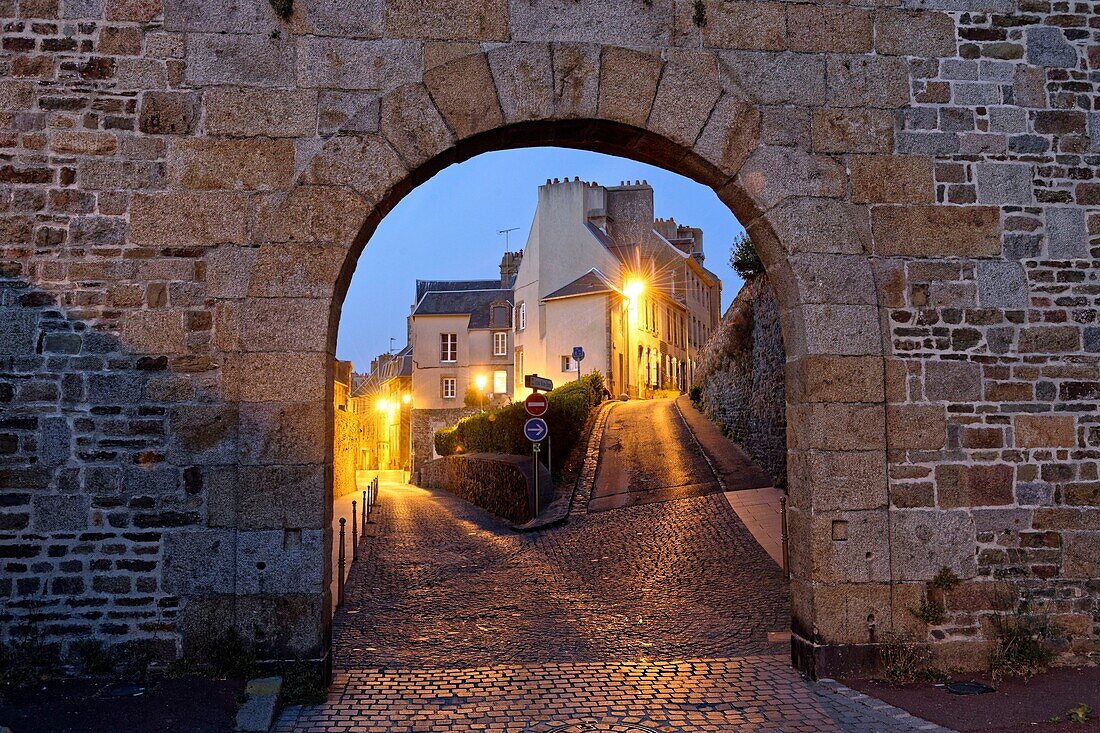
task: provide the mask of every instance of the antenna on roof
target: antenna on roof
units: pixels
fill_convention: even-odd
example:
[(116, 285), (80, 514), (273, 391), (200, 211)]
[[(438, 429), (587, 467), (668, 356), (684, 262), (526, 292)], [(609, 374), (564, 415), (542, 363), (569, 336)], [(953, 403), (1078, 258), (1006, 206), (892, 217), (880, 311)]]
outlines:
[(397, 339), (394, 337), (390, 337), (389, 340), (390, 341), (389, 352), (392, 353), (395, 351), (395, 347), (394, 343)]
[(520, 228), (521, 227), (513, 227), (506, 229), (498, 230), (498, 234), (504, 234), (506, 238), (506, 251), (510, 251), (509, 238), (509, 233)]

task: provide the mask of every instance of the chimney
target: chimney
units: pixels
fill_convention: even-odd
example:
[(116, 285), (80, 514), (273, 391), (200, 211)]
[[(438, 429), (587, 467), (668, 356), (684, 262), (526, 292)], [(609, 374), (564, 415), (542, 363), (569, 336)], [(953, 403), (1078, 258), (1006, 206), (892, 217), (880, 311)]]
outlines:
[(523, 255), (522, 251), (516, 252), (505, 252), (500, 263), (500, 267), (501, 289), (510, 289), (513, 287)]

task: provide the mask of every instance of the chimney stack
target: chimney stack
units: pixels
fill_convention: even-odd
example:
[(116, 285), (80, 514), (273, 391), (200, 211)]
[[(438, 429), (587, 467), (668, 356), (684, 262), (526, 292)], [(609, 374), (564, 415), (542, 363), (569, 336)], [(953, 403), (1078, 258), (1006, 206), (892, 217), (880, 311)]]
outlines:
[(502, 258), (500, 265), (501, 289), (511, 289), (514, 284), (522, 258), (523, 252), (519, 251), (516, 252), (505, 252)]

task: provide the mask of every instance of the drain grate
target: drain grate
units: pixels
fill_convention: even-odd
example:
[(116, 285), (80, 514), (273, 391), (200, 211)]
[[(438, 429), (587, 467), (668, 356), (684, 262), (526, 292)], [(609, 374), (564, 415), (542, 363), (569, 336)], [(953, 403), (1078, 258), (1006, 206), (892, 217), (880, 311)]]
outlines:
[(545, 733), (662, 733), (656, 729), (642, 725), (627, 725), (619, 723), (570, 723), (553, 727)]

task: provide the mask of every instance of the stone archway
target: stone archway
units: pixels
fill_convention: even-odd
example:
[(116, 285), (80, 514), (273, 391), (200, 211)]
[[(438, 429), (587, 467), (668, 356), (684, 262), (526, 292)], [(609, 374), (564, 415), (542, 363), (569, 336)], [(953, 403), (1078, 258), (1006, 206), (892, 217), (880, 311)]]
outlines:
[[(5, 157), (0, 241), (5, 257), (0, 344), (0, 400), (5, 404), (0, 539), (10, 576), (0, 579), (3, 633), (31, 618), (49, 621), (48, 638), (65, 645), (85, 635), (178, 655), (218, 628), (237, 627), (271, 654), (322, 655), (327, 645), (326, 576), (330, 406), (326, 376), (341, 301), (359, 249), (389, 206), (436, 169), (485, 150), (540, 143), (587, 147), (655, 163), (710, 185), (749, 229), (777, 288), (787, 349), (796, 657), (804, 668), (833, 670), (854, 664), (888, 630), (914, 634), (962, 666), (977, 666), (991, 640), (988, 620), (1058, 587), (1081, 603), (1049, 607), (1067, 625), (1075, 652), (1095, 647), (1097, 622), (1079, 609), (1097, 602), (1096, 432), (1099, 332), (1095, 319), (1096, 237), (1099, 231), (1096, 94), (1084, 82), (1098, 63), (1089, 46), (1087, 7), (1004, 26), (991, 19), (1017, 9), (1011, 0), (970, 0), (967, 10), (835, 6), (826, 3), (518, 0), (486, 3), (378, 0), (352, 10), (326, 0), (301, 0), (284, 20), (264, 0), (106, 3), (23, 3), (5, 26), (12, 73), (0, 82)], [(909, 614), (942, 567), (958, 577), (949, 626), (930, 630)]]
[[(792, 479), (794, 629), (801, 645), (868, 643), (868, 625), (852, 623), (847, 611), (817, 618), (813, 594), (832, 593), (851, 599), (868, 593), (867, 615), (882, 615), (889, 582), (888, 573), (870, 574), (820, 540), (822, 522), (842, 521), (850, 525), (853, 546), (886, 548), (885, 486), (864, 487), (863, 496), (829, 497), (839, 467), (857, 465), (864, 473), (885, 478), (884, 372), (875, 281), (853, 211), (844, 211), (843, 171), (827, 158), (759, 144), (759, 112), (735, 91), (723, 91), (715, 58), (705, 53), (674, 54), (667, 58), (618, 47), (566, 47), (523, 43), (459, 57), (425, 71), (424, 82), (400, 86), (380, 99), (377, 133), (342, 132), (332, 137), (302, 170), (295, 188), (262, 212), (256, 224), (260, 248), (288, 243), (327, 246), (325, 272), (340, 271), (333, 290), (315, 297), (286, 297), (277, 284), (283, 274), (264, 269), (249, 275), (249, 292), (266, 292), (279, 297), (249, 299), (249, 317), (241, 321), (241, 340), (263, 346), (240, 354), (244, 360), (271, 360), (265, 353), (282, 348), (270, 335), (293, 314), (298, 327), (310, 333), (328, 332), (324, 355), (311, 348), (281, 351), (273, 363), (309, 366), (293, 393), (320, 394), (329, 384), (325, 367), (334, 351), (339, 309), (358, 256), (379, 221), (403, 195), (443, 167), (490, 150), (549, 144), (594, 150), (653, 163), (711, 186), (759, 241), (780, 301), (793, 386), (790, 409), (798, 436), (791, 449), (800, 471)], [(625, 97), (616, 86), (601, 86), (600, 79), (623, 79), (644, 64), (651, 64), (650, 89), (632, 89)], [(792, 252), (775, 230), (775, 225), (803, 232)], [(826, 451), (832, 465), (808, 464), (801, 456), (808, 451)], [(703, 102), (685, 107), (674, 102), (689, 87)], [(831, 508), (826, 520), (814, 507), (815, 501)], [(288, 407), (289, 432), (300, 416)], [(301, 441), (310, 441), (312, 428), (302, 430)], [(829, 238), (813, 238), (814, 231), (827, 232)]]

